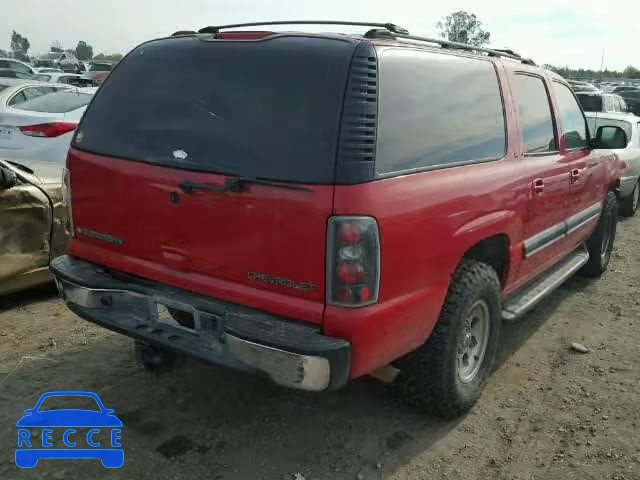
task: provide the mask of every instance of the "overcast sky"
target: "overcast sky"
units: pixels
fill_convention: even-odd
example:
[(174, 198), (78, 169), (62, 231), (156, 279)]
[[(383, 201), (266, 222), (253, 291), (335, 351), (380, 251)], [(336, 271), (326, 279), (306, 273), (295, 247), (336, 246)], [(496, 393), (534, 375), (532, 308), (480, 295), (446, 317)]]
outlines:
[[(392, 22), (408, 28), (413, 34), (432, 36), (437, 34), (435, 22), (452, 11), (465, 10), (476, 14), (491, 34), (491, 46), (498, 48), (508, 47), (537, 62), (599, 69), (604, 48), (604, 67), (619, 70), (632, 63), (640, 68), (640, 0), (617, 0), (613, 2), (586, 0), (456, 0), (436, 2), (425, 0), (253, 0), (57, 0), (53, 3), (40, 0), (0, 0), (3, 19), (0, 23), (0, 48), (8, 48), (11, 31), (16, 30), (30, 40), (32, 47), (29, 53), (36, 54), (46, 51), (54, 39), (60, 41), (65, 48), (74, 48), (79, 40), (84, 40), (94, 47), (94, 53), (124, 53), (143, 41), (184, 29), (196, 29), (206, 25), (280, 19), (317, 19)], [(324, 26), (323, 31), (338, 31), (337, 27), (330, 29)]]

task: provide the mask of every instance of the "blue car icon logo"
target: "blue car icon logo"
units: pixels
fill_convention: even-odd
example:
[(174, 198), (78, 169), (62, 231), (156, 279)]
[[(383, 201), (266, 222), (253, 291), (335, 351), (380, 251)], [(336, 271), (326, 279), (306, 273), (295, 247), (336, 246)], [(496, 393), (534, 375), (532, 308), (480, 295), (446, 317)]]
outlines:
[[(21, 468), (34, 468), (40, 459), (100, 459), (103, 466), (107, 468), (120, 468), (124, 462), (124, 452), (120, 444), (122, 422), (113, 414), (114, 410), (105, 408), (98, 396), (93, 392), (71, 391), (45, 392), (40, 398), (34, 408), (25, 410), (26, 414), (15, 424), (18, 428), (18, 447), (15, 452), (15, 464)], [(43, 402), (52, 397), (60, 403), (83, 397), (84, 401), (94, 402), (98, 407), (94, 410), (71, 408), (44, 409)]]

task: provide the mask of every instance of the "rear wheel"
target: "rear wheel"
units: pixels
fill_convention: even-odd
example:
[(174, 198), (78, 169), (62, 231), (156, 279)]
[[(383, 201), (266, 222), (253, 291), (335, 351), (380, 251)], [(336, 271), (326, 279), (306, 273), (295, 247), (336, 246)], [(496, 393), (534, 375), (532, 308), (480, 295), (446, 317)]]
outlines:
[(637, 182), (632, 193), (632, 194), (622, 200), (620, 204), (620, 214), (625, 217), (630, 217), (634, 216), (638, 208), (640, 201), (640, 184)]
[(596, 277), (601, 275), (607, 270), (614, 244), (617, 226), (617, 213), (618, 209), (616, 196), (613, 192), (609, 192), (606, 197), (601, 215), (599, 219), (597, 227), (586, 243), (590, 256), (589, 260), (583, 268), (583, 272), (589, 276)]
[(400, 370), (396, 385), (402, 397), (411, 404), (430, 413), (447, 418), (454, 418), (468, 411), (479, 398), (493, 367), (498, 346), (502, 321), (501, 317), (500, 284), (495, 270), (487, 264), (464, 258), (455, 273), (437, 324), (429, 339), (423, 346), (398, 361), (396, 365)]

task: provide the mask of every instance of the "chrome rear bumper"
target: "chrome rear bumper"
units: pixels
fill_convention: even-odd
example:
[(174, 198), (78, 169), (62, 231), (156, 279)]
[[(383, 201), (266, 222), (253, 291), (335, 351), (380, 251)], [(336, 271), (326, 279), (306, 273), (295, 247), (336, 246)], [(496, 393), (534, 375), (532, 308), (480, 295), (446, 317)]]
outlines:
[[(84, 319), (131, 337), (138, 341), (187, 354), (212, 363), (265, 374), (280, 385), (308, 391), (320, 391), (339, 387), (347, 382), (349, 370), (350, 343), (321, 335), (317, 327), (282, 319), (263, 312), (247, 309), (170, 287), (130, 277), (123, 280), (99, 266), (64, 255), (52, 262), (51, 269), (61, 295), (69, 308)], [(162, 322), (158, 317), (157, 303), (192, 314), (194, 329)]]

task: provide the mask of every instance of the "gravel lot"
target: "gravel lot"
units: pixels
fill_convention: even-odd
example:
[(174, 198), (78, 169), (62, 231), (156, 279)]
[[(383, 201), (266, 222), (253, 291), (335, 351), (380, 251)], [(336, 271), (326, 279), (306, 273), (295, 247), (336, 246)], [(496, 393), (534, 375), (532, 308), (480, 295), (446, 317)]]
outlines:
[[(49, 287), (0, 300), (0, 478), (108, 479), (412, 479), (435, 478), (464, 479), (640, 479), (640, 286), (640, 217), (621, 222), (610, 271), (598, 282), (575, 277), (523, 321), (506, 325), (498, 366), (480, 402), (469, 415), (455, 422), (443, 422), (417, 413), (397, 402), (381, 382), (364, 378), (339, 391), (315, 396), (283, 389), (251, 377), (190, 361), (159, 377), (143, 371), (134, 361), (131, 341), (85, 322), (68, 312)], [(17, 441), (15, 423), (45, 390), (94, 390), (124, 423), (122, 438), (125, 455), (124, 467), (114, 470), (104, 469), (97, 460), (42, 460), (34, 470), (19, 470), (12, 461)], [(589, 353), (579, 354), (568, 348), (573, 341), (589, 347)]]

